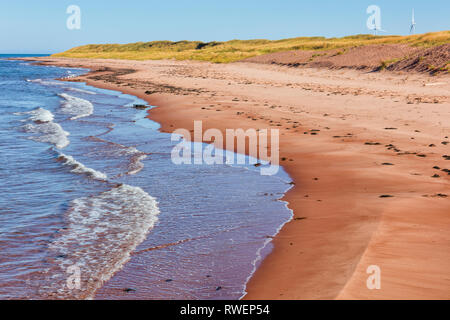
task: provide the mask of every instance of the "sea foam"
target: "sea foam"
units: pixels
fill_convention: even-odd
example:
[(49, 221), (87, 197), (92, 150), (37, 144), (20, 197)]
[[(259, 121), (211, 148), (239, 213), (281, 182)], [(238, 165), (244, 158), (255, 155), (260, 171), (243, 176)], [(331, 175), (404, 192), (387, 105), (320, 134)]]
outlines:
[(81, 93), (92, 95), (96, 95), (97, 93), (95, 92), (82, 89), (71, 87), (67, 89), (69, 89), (69, 90)]
[(28, 139), (34, 140), (34, 141), (50, 143), (54, 145), (59, 149), (65, 148), (70, 142), (68, 138), (69, 134), (68, 132), (64, 131), (62, 127), (57, 123), (53, 122), (54, 116), (51, 112), (43, 108), (38, 108), (28, 112), (24, 112), (16, 113), (16, 115), (30, 115), (30, 117), (25, 120), (31, 122), (23, 126), (25, 132), (33, 133), (36, 134)]
[(87, 167), (81, 163), (76, 160), (71, 156), (60, 153), (57, 159), (62, 162), (67, 166), (72, 167), (71, 172), (80, 174), (84, 174), (94, 179), (99, 180), (105, 180), (107, 179), (107, 175), (99, 171)]
[[(92, 298), (96, 290), (101, 287), (103, 283), (111, 278), (130, 258), (130, 254), (145, 238), (150, 229), (154, 226), (158, 219), (159, 210), (156, 199), (140, 188), (123, 184), (94, 196), (80, 198), (73, 200), (70, 204), (70, 208), (66, 213), (66, 218), (68, 222), (67, 228), (61, 231), (50, 247), (60, 259), (56, 259), (60, 271), (52, 278), (55, 282), (50, 294), (54, 297), (83, 299)], [(66, 269), (75, 266), (80, 269), (81, 281), (80, 290), (69, 290), (65, 284), (67, 277)]]
[(24, 121), (49, 122), (54, 120), (54, 116), (50, 111), (40, 107), (39, 107), (35, 109), (27, 112), (18, 112), (14, 114), (17, 115), (29, 115), (31, 116), (27, 119), (22, 121)]
[(61, 103), (61, 112), (67, 114), (72, 115), (71, 120), (74, 120), (89, 116), (93, 113), (94, 107), (92, 103), (87, 100), (69, 95), (64, 93), (58, 95), (66, 100)]
[(62, 82), (48, 80), (36, 79), (28, 79), (26, 80), (27, 82), (38, 83), (43, 85), (54, 86), (62, 86), (65, 84)]

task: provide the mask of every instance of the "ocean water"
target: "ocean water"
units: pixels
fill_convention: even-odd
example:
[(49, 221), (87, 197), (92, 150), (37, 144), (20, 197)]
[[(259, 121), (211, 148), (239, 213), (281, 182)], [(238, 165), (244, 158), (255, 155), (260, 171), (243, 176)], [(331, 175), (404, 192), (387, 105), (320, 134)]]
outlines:
[(271, 250), (270, 238), (292, 217), (285, 203), (278, 200), (290, 188), (288, 175), (281, 170), (276, 176), (262, 176), (253, 165), (174, 165), (169, 154), (175, 145), (168, 134), (159, 132), (159, 125), (145, 117), (148, 111), (135, 109), (133, 104), (146, 104), (135, 97), (88, 86), (82, 83), (54, 80), (79, 75), (88, 70), (31, 65), (26, 62), (9, 60), (0, 55), (0, 253), (0, 299), (238, 299), (245, 293), (245, 284), (260, 262)]

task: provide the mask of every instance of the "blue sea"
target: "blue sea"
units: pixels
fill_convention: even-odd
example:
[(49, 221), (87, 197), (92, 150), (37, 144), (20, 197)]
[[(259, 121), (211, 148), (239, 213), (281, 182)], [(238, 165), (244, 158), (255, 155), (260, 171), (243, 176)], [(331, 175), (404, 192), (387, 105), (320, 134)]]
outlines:
[(239, 299), (245, 292), (246, 283), (259, 264), (272, 248), (270, 240), (292, 216), (285, 203), (279, 200), (290, 187), (288, 175), (282, 170), (275, 176), (262, 176), (253, 165), (174, 165), (171, 160), (171, 151), (176, 143), (171, 141), (171, 134), (159, 132), (159, 125), (146, 117), (149, 111), (133, 107), (147, 104), (138, 98), (118, 92), (94, 88), (83, 83), (55, 80), (84, 74), (89, 70), (34, 65), (28, 62), (6, 59), (15, 55), (0, 55), (0, 252), (0, 299)]

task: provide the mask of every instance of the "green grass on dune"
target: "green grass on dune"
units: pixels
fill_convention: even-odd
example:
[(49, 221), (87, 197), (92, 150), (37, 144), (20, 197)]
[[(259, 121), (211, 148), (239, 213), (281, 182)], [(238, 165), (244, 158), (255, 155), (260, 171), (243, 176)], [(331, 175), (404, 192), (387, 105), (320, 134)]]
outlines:
[(271, 53), (293, 50), (323, 50), (353, 47), (376, 44), (407, 44), (414, 46), (430, 47), (443, 44), (450, 43), (450, 31), (437, 32), (407, 36), (389, 36), (357, 35), (340, 38), (305, 37), (277, 40), (266, 40), (262, 39), (250, 40), (234, 40), (223, 42), (177, 41), (179, 42), (164, 41), (142, 42), (127, 44), (94, 44), (77, 47), (64, 52), (52, 55), (54, 57), (91, 58), (140, 60), (155, 60), (166, 59), (189, 60), (199, 60), (220, 63), (232, 62), (255, 56)]

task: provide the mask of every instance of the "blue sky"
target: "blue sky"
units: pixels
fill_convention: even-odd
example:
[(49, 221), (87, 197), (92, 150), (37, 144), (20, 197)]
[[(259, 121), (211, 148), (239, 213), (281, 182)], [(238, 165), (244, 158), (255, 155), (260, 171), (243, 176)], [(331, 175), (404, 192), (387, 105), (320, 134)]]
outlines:
[[(333, 37), (364, 33), (370, 33), (366, 26), (367, 17), (366, 8), (371, 4), (377, 5), (381, 8), (382, 28), (389, 34), (408, 34), (412, 8), (416, 11), (417, 33), (445, 30), (450, 30), (450, 0), (409, 1), (401, 0), (318, 0), (312, 1), (290, 0), (220, 0), (168, 0), (164, 1), (142, 0), (117, 1), (113, 0), (42, 0), (38, 1), (22, 0), (0, 0), (0, 53), (52, 53), (66, 50), (75, 46), (92, 43), (123, 43), (158, 40), (182, 40), (221, 41), (233, 39), (252, 39), (256, 38), (275, 39), (303, 36), (320, 36)], [(65, 22), (69, 16), (66, 12), (67, 7), (72, 4), (81, 7), (81, 30), (68, 30)]]

